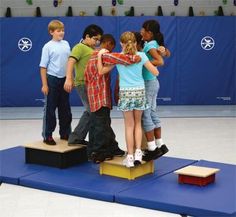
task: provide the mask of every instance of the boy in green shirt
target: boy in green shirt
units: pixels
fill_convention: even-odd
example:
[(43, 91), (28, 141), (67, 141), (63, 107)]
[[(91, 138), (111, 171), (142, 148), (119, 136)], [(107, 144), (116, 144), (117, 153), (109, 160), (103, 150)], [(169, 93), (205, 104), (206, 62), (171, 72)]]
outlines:
[[(85, 83), (84, 77), (84, 73), (86, 65), (96, 45), (99, 44), (101, 36), (103, 35), (103, 30), (98, 26), (93, 24), (86, 27), (84, 31), (82, 41), (74, 46), (71, 53), (67, 63), (66, 82), (65, 80), (64, 89), (70, 93), (74, 87), (75, 87), (83, 105), (85, 107), (85, 111), (82, 115), (78, 124), (74, 130), (69, 136), (68, 143), (70, 145), (83, 144), (87, 145), (85, 139), (89, 130), (90, 120), (90, 114), (91, 116), (89, 105)], [(75, 68), (75, 80), (73, 72)]]

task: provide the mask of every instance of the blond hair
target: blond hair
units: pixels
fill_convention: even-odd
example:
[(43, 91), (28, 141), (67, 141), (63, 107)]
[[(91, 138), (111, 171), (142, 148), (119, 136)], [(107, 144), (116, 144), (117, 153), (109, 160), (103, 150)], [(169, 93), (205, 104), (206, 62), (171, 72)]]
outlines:
[(64, 29), (64, 25), (61, 21), (57, 20), (52, 20), (48, 25), (48, 30), (49, 34), (52, 30), (52, 32), (56, 30), (57, 29)]
[(131, 32), (125, 32), (121, 35), (120, 40), (120, 42), (125, 45), (124, 46), (123, 50), (124, 54), (129, 54), (134, 55), (137, 51), (136, 44), (136, 40), (135, 35)]

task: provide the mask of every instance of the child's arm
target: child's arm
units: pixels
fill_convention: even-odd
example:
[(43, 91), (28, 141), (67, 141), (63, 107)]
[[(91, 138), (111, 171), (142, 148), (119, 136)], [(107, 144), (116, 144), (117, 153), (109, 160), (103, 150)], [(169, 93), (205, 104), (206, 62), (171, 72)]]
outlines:
[(104, 49), (103, 49), (99, 51), (98, 56), (98, 60), (97, 64), (98, 72), (100, 75), (105, 74), (111, 71), (114, 67), (114, 65), (106, 66), (103, 65), (102, 60), (102, 55), (108, 51)]
[(66, 79), (65, 84), (64, 82), (64, 86), (65, 92), (66, 90), (69, 94), (71, 92), (74, 86), (74, 81), (73, 83), (74, 77), (73, 72), (75, 62), (76, 64), (76, 59), (72, 58), (74, 57), (69, 57), (67, 64)]
[(152, 59), (151, 62), (154, 66), (160, 66), (164, 65), (164, 61), (162, 57), (157, 50), (158, 49), (153, 48), (149, 50), (149, 54), (153, 57), (153, 61)]
[(48, 89), (47, 77), (46, 72), (47, 74), (47, 69), (42, 67), (40, 67), (40, 72), (41, 76), (42, 86), (41, 90), (44, 95), (48, 95), (49, 87)]
[(113, 64), (117, 64), (128, 65), (140, 62), (141, 61), (141, 57), (138, 55), (131, 55), (119, 53), (104, 53), (102, 56), (102, 62), (105, 64), (109, 64), (107, 65)]
[(159, 75), (159, 71), (148, 59), (147, 63), (146, 61), (144, 65), (148, 70), (149, 71), (154, 75), (156, 76)]

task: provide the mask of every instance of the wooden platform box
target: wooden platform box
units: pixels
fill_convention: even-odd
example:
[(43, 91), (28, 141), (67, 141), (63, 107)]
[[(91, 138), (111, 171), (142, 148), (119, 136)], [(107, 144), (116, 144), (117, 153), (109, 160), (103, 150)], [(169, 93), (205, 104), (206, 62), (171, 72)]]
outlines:
[(145, 162), (143, 160), (142, 164), (134, 167), (130, 168), (125, 167), (122, 163), (125, 157), (115, 157), (111, 160), (102, 162), (101, 164), (100, 162), (100, 174), (103, 175), (108, 175), (123, 178), (130, 180), (134, 180), (136, 178), (147, 174), (154, 173), (154, 163), (153, 161)]
[(178, 182), (182, 184), (191, 184), (200, 186), (204, 186), (214, 182), (215, 180), (215, 175), (219, 170), (220, 169), (204, 167), (196, 166), (188, 166), (181, 169), (175, 171), (174, 173), (178, 174)]
[(25, 162), (29, 164), (38, 164), (43, 165), (60, 168), (62, 169), (70, 167), (80, 163), (88, 161), (87, 157), (86, 146), (82, 145), (74, 146), (68, 146), (67, 141), (58, 139), (55, 139), (55, 140), (57, 144), (53, 146), (43, 143), (43, 141), (38, 141), (34, 142), (24, 145), (25, 149)]

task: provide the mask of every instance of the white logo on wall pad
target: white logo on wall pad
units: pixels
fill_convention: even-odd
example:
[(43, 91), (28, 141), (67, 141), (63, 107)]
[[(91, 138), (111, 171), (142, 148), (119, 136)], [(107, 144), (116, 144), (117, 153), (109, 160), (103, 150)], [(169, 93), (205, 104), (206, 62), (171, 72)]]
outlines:
[(215, 44), (214, 39), (213, 38), (209, 36), (206, 36), (202, 38), (201, 43), (201, 47), (205, 50), (209, 50), (213, 49), (213, 48)]
[(21, 51), (25, 52), (29, 51), (32, 47), (32, 42), (29, 38), (23, 37), (25, 38), (21, 38), (18, 42), (18, 47)]

